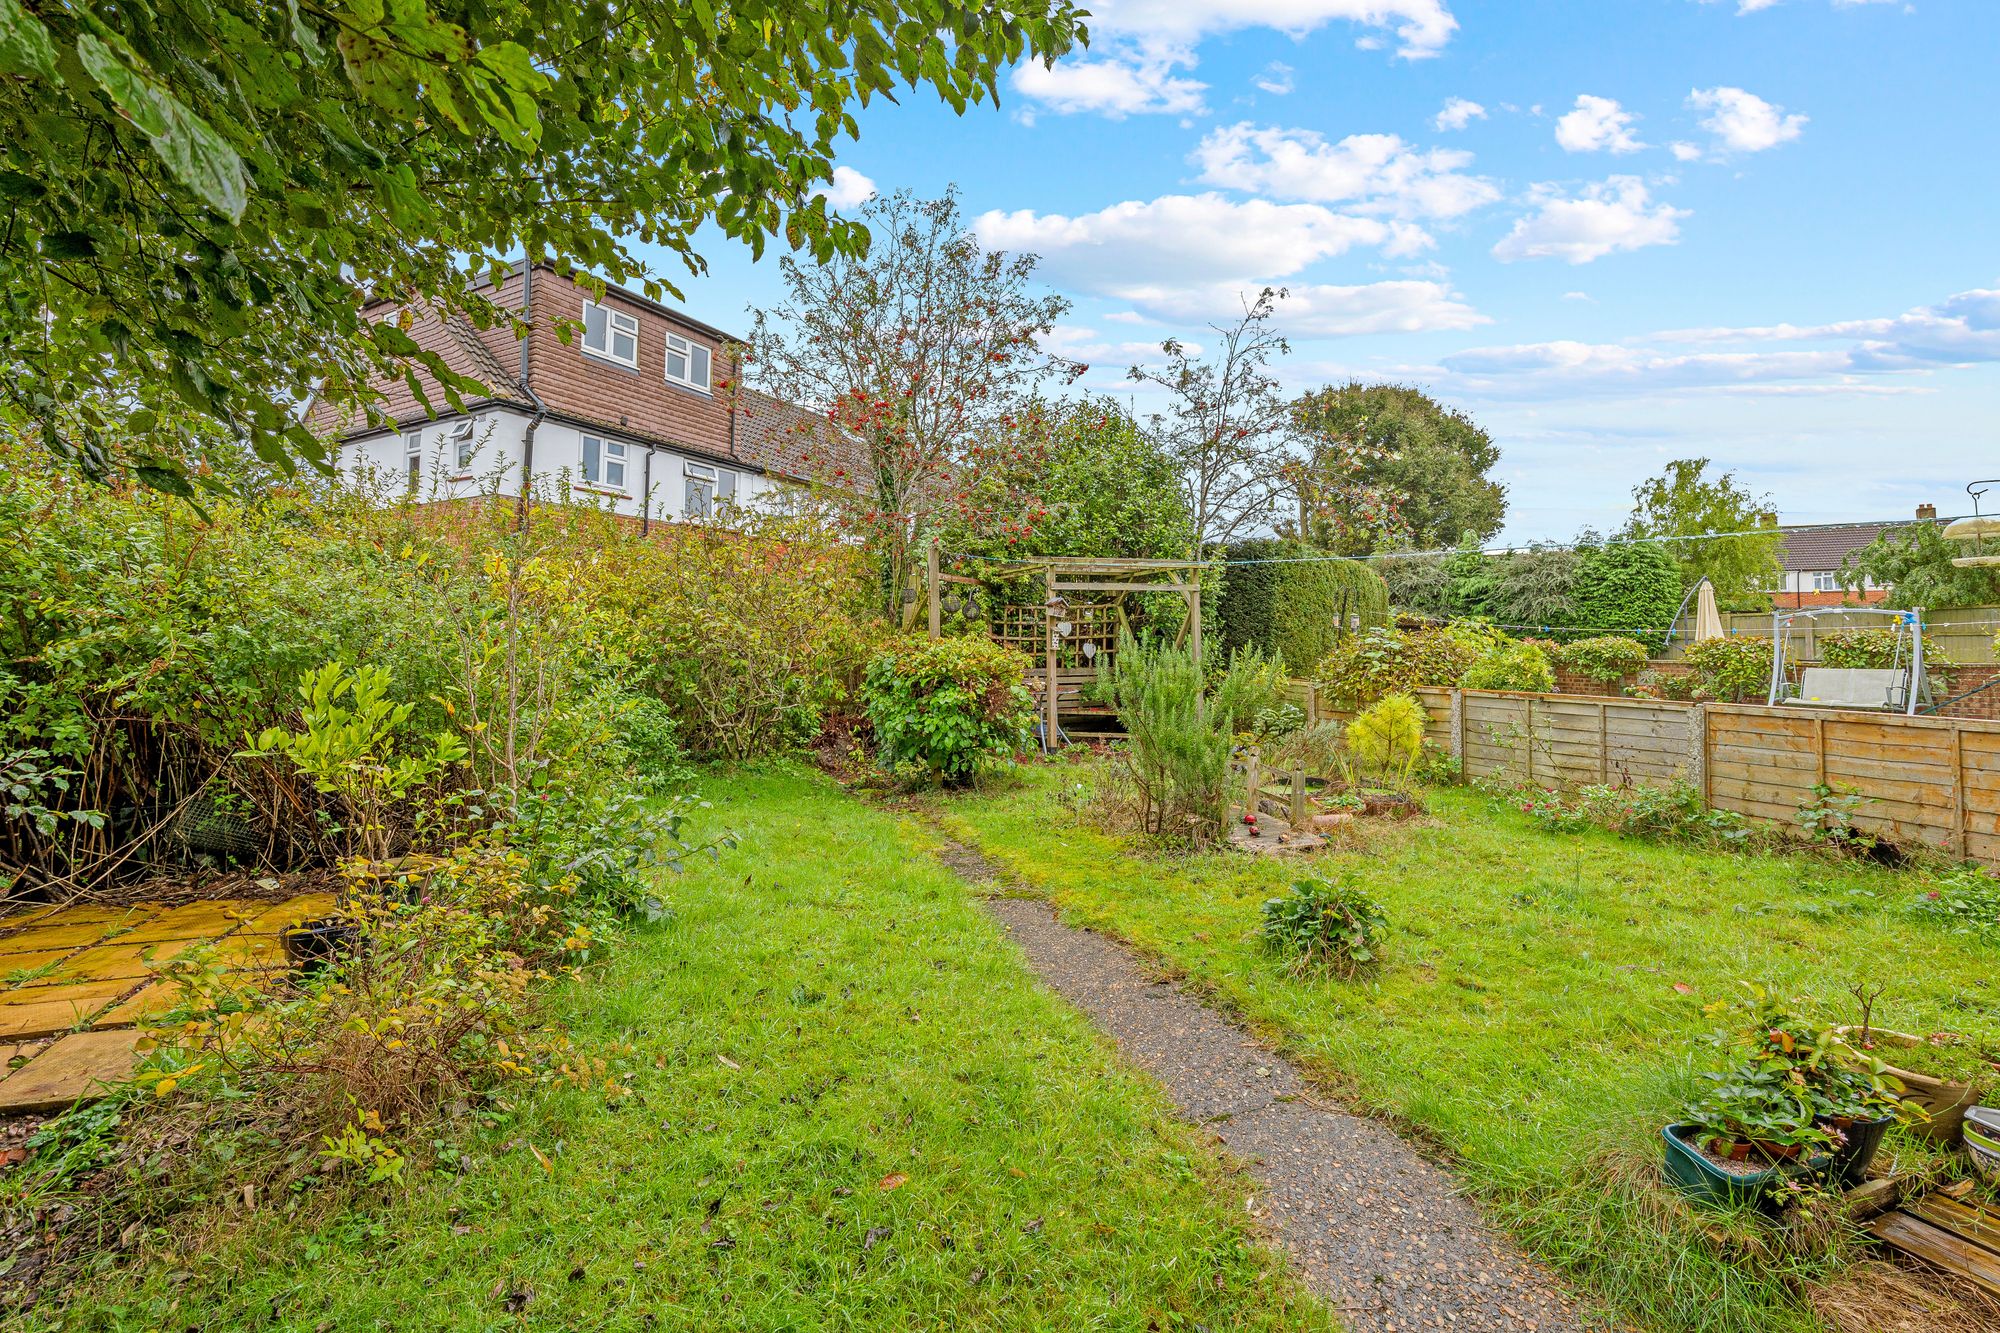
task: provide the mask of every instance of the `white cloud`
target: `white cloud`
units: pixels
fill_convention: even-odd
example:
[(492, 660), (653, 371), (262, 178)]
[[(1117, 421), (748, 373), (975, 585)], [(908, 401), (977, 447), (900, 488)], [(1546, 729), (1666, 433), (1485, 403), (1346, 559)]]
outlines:
[[(1782, 0), (1738, 0), (1736, 12), (1739, 16), (1754, 13), (1775, 7)], [(1871, 4), (1903, 4), (1908, 8), (1907, 0), (1831, 0), (1835, 8), (1853, 8)], [(1717, 3), (1717, 0), (1699, 0), (1705, 4)]]
[(819, 191), (826, 199), (829, 206), (838, 210), (857, 208), (877, 192), (877, 185), (871, 178), (852, 168), (843, 165), (834, 167), (831, 184)]
[(1460, 173), (1472, 160), (1472, 154), (1455, 150), (1418, 150), (1393, 134), (1351, 135), (1333, 144), (1312, 130), (1260, 128), (1246, 122), (1209, 132), (1191, 155), (1206, 184), (1272, 197), (1348, 205), (1359, 211), (1403, 217), (1452, 218), (1499, 200), (1500, 192), (1489, 180)]
[(1290, 65), (1274, 60), (1252, 79), (1254, 86), (1267, 93), (1280, 96), (1290, 94), (1294, 88), (1294, 70)]
[(1090, 6), (1092, 35), (1190, 47), (1209, 36), (1257, 27), (1273, 28), (1297, 38), (1335, 21), (1346, 21), (1396, 37), (1398, 55), (1412, 59), (1436, 55), (1445, 47), (1458, 26), (1445, 0), (1211, 0), (1207, 3), (1191, 3), (1187, 0), (1097, 0)]
[[(1332, 338), (1380, 334), (1465, 331), (1491, 322), (1444, 282), (1393, 280), (1359, 285), (1287, 284), (1285, 298), (1277, 303), (1274, 325), (1281, 333), (1294, 338)], [(1159, 322), (1178, 325), (1226, 323), (1240, 317), (1245, 300), (1255, 297), (1255, 290), (1226, 281), (1189, 288), (1135, 286), (1120, 293), (1152, 312)]]
[(1582, 291), (1569, 291), (1564, 293), (1562, 300), (1595, 304), (1595, 299), (1587, 293)]
[[(1719, 150), (1731, 152), (1760, 152), (1798, 138), (1808, 118), (1802, 114), (1786, 114), (1782, 108), (1740, 88), (1721, 86), (1715, 88), (1693, 90), (1686, 101), (1690, 108), (1711, 113), (1699, 123), (1715, 136)], [(1674, 155), (1683, 156), (1677, 144)]]
[(1040, 254), (1045, 275), (1071, 289), (1123, 296), (1133, 290), (1156, 290), (1162, 274), (1172, 275), (1176, 289), (1221, 282), (1260, 283), (1294, 274), (1316, 262), (1362, 247), (1378, 247), (1391, 256), (1411, 256), (1434, 243), (1426, 233), (1411, 224), (1339, 213), (1314, 204), (1280, 204), (1262, 200), (1234, 202), (1215, 192), (1125, 202), (1082, 215), (1039, 214), (1032, 210), (986, 212), (974, 220), (974, 229), (985, 246)]
[(1697, 160), (1702, 156), (1702, 149), (1694, 143), (1683, 141), (1676, 141), (1669, 145), (1670, 150), (1675, 159), (1682, 162), (1689, 162)]
[[(1928, 392), (1921, 376), (1935, 370), (2000, 364), (2000, 289), (1967, 291), (1897, 316), (1809, 325), (1685, 329), (1662, 332), (1630, 344), (1593, 344), (1571, 341), (1476, 348), (1445, 357), (1436, 369), (1451, 387), (1475, 395), (1500, 398), (1546, 399), (1686, 391), (1798, 397), (1837, 394), (1875, 395)], [(1678, 351), (1675, 344), (1714, 344), (1716, 350)], [(1916, 383), (1883, 382), (1884, 377), (1916, 377)]]
[(1114, 120), (1137, 114), (1197, 114), (1204, 109), (1203, 96), (1208, 85), (1175, 74), (1179, 66), (1194, 64), (1191, 52), (1170, 50), (1150, 53), (1119, 54), (1103, 58), (1064, 60), (1050, 66), (1031, 61), (1014, 71), (1013, 88), (1043, 109), (1060, 114), (1098, 113)]
[(1528, 196), (1536, 211), (1516, 221), (1512, 231), (1491, 249), (1493, 256), (1503, 262), (1540, 258), (1559, 258), (1573, 265), (1591, 262), (1612, 253), (1677, 242), (1679, 221), (1690, 213), (1653, 200), (1645, 183), (1637, 176), (1618, 176), (1586, 186), (1580, 195), (1570, 196), (1554, 185), (1537, 185)]
[[(1015, 69), (1011, 86), (1037, 108), (1061, 114), (1094, 113), (1116, 118), (1140, 114), (1201, 114), (1208, 85), (1186, 75), (1198, 65), (1197, 48), (1208, 37), (1253, 28), (1274, 28), (1297, 39), (1331, 22), (1343, 20), (1396, 35), (1399, 55), (1412, 59), (1438, 55), (1458, 26), (1444, 0), (1217, 0), (1197, 5), (1178, 0), (1095, 0), (1091, 31), (1099, 43), (1098, 53), (1058, 61), (1052, 66), (1030, 61)], [(1290, 92), (1293, 71), (1275, 61), (1255, 82), (1267, 92)]]
[(1462, 97), (1449, 98), (1433, 121), (1434, 128), (1441, 132), (1463, 130), (1473, 119), (1487, 119), (1488, 113), (1481, 104)]
[(1644, 147), (1634, 132), (1636, 117), (1623, 109), (1616, 100), (1583, 93), (1576, 98), (1575, 108), (1558, 119), (1555, 134), (1557, 142), (1568, 152), (1610, 151), (1615, 154), (1635, 152)]

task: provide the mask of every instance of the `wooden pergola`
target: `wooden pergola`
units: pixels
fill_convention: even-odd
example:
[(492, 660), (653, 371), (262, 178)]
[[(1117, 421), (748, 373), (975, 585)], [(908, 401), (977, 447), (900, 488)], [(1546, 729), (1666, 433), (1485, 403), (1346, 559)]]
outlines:
[[(1027, 681), (1040, 695), (1045, 748), (1052, 748), (1062, 730), (1059, 719), (1063, 698), (1075, 699), (1114, 658), (1120, 633), (1132, 631), (1128, 599), (1137, 593), (1178, 595), (1187, 608), (1175, 645), (1188, 644), (1197, 667), (1201, 659), (1201, 575), (1207, 562), (1140, 558), (1051, 556), (996, 562), (995, 580), (1036, 579), (1045, 586), (1042, 603), (997, 607), (990, 626), (993, 639), (1021, 648), (1042, 665)], [(982, 581), (940, 573), (935, 550), (929, 560), (929, 630), (934, 639), (940, 635), (942, 619), (941, 593), (944, 583), (979, 585)]]

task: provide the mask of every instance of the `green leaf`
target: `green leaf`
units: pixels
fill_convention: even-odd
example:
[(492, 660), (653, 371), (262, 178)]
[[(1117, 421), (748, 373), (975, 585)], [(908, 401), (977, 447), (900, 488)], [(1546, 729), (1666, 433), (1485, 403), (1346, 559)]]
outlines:
[(37, 18), (26, 13), (15, 0), (0, 0), (0, 72), (37, 76), (52, 83), (59, 79), (55, 64), (55, 49), (46, 30)]
[(87, 33), (78, 36), (77, 52), (85, 68), (133, 124), (146, 133), (155, 152), (172, 174), (207, 204), (234, 224), (240, 221), (247, 206), (247, 181), (240, 156), (213, 128), (145, 74), (128, 67), (106, 44)]

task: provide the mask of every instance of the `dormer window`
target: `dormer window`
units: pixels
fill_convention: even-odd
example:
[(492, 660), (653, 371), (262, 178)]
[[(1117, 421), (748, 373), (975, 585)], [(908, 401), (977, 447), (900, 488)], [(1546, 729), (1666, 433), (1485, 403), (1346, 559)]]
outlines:
[(679, 335), (668, 333), (665, 337), (665, 377), (670, 382), (705, 393), (710, 390), (710, 353), (708, 348)]
[(588, 353), (636, 369), (638, 365), (638, 341), (639, 323), (636, 316), (585, 300), (582, 305), (583, 325), (583, 349)]

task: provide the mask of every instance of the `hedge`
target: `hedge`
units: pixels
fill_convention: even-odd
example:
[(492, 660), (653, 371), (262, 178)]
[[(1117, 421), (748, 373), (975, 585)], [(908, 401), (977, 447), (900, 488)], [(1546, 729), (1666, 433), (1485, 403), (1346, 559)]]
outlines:
[[(1318, 662), (1351, 630), (1372, 628), (1388, 623), (1388, 595), (1383, 581), (1367, 564), (1331, 557), (1302, 542), (1258, 538), (1228, 546), (1223, 590), (1217, 606), (1224, 656), (1237, 649), (1255, 649), (1269, 656), (1280, 655), (1293, 670), (1306, 671)], [(1239, 561), (1276, 562), (1243, 564)]]

